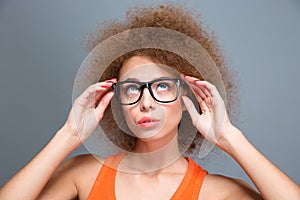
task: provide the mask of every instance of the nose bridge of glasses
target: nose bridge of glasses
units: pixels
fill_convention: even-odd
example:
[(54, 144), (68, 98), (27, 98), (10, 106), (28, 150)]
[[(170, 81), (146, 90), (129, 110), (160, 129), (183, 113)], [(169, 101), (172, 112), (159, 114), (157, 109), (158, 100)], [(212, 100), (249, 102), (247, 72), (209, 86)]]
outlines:
[[(147, 82), (143, 84), (143, 86), (142, 84), (140, 89), (141, 91), (140, 97), (142, 101), (143, 99), (144, 101), (144, 98), (150, 99), (149, 98), (153, 101), (155, 100), (153, 95), (154, 95), (152, 90), (151, 87), (152, 83)], [(147, 89), (146, 92), (147, 97), (146, 95), (145, 97), (145, 89)]]

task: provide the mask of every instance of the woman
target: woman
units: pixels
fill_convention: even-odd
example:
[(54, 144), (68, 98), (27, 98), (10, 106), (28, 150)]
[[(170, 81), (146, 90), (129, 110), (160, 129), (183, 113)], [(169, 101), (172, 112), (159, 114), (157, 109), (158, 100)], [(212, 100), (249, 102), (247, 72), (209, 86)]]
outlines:
[[(209, 35), (190, 13), (182, 8), (168, 5), (153, 8), (138, 8), (129, 12), (127, 21), (123, 23), (112, 23), (102, 29), (101, 36), (92, 39), (89, 47), (93, 48), (110, 36), (131, 29), (145, 27), (159, 27), (178, 31), (187, 35), (199, 43), (207, 52), (219, 69), (222, 75), (227, 96), (224, 103), (225, 96), (220, 94), (215, 86), (218, 82), (211, 83), (203, 80), (202, 74), (209, 72), (211, 68), (199, 72), (187, 61), (174, 53), (159, 49), (146, 48), (128, 52), (114, 60), (104, 72), (99, 82), (88, 87), (75, 101), (66, 122), (49, 143), (38, 155), (6, 184), (0, 190), (0, 199), (149, 199), (300, 199), (300, 187), (265, 158), (247, 141), (242, 132), (232, 125), (228, 117), (225, 104), (230, 108), (234, 92), (233, 82), (230, 74), (212, 36)], [(199, 150), (202, 141), (201, 135), (233, 157), (245, 171), (258, 189), (259, 193), (242, 181), (218, 175), (209, 174), (189, 158), (182, 156), (182, 150), (187, 154), (191, 151)], [(77, 156), (61, 164), (64, 159), (90, 136), (100, 122), (109, 139), (116, 145), (127, 151), (107, 158), (104, 165), (91, 155)], [(190, 138), (179, 131), (185, 119), (184, 115), (190, 115), (189, 122), (193, 124), (198, 133), (191, 142), (186, 145), (180, 143), (179, 137)], [(117, 117), (116, 124), (112, 122), (114, 112)], [(194, 106), (194, 100), (198, 103), (200, 109)], [(192, 51), (186, 53), (191, 54), (196, 53)]]

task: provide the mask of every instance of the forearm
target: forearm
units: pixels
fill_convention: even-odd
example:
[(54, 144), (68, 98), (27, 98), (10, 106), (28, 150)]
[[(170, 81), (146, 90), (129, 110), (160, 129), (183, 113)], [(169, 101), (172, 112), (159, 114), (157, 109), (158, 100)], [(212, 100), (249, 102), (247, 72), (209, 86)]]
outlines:
[(281, 200), (286, 199), (292, 200), (293, 199), (300, 199), (300, 190), (299, 186), (295, 183), (286, 175), (268, 160), (252, 145), (249, 142), (239, 130), (233, 127), (230, 134), (226, 134), (226, 138), (222, 139), (222, 148), (234, 158), (249, 176), (257, 188), (260, 192), (264, 199), (270, 199), (274, 200), (279, 199)]
[(67, 128), (63, 128), (58, 131), (50, 142), (43, 149), (40, 153), (36, 156), (22, 169), (9, 181), (1, 188), (0, 193), (0, 200), (13, 199), (15, 200), (20, 199), (36, 199), (52, 175), (59, 165), (66, 157), (70, 153), (78, 146), (80, 142), (76, 138), (72, 138), (71, 134), (66, 134)]

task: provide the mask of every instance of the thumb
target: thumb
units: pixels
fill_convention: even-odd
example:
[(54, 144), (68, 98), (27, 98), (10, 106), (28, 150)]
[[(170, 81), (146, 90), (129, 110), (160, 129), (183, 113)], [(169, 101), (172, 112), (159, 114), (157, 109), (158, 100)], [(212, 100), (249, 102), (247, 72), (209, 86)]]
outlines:
[(182, 96), (182, 99), (184, 103), (186, 108), (189, 113), (194, 125), (198, 124), (197, 123), (197, 120), (199, 116), (200, 116), (193, 103), (187, 96)]

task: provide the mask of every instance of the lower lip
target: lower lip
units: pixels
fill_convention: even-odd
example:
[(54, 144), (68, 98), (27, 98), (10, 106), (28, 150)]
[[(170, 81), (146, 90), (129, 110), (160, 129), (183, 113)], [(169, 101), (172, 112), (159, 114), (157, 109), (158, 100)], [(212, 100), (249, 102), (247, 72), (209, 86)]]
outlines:
[(151, 122), (139, 123), (139, 126), (143, 128), (150, 128), (154, 127), (158, 125), (159, 121), (153, 121)]

